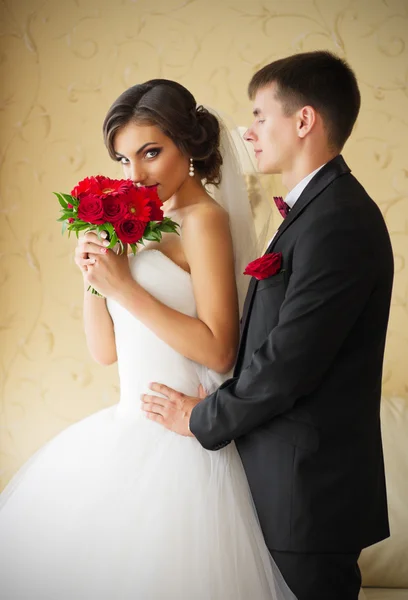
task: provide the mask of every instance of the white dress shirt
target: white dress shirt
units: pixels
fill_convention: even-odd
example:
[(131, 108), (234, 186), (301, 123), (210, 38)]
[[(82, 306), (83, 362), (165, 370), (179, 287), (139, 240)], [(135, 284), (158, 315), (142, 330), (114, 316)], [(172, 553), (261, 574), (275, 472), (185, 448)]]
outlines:
[[(325, 163), (319, 167), (305, 177), (289, 192), (284, 200), (291, 210), (295, 204), (302, 193), (308, 184), (311, 180), (317, 173), (326, 163)], [(274, 238), (277, 232), (276, 232), (268, 243), (268, 247)]]
[(308, 184), (311, 180), (324, 165), (323, 164), (305, 177), (286, 195), (285, 201), (292, 210), (294, 205)]

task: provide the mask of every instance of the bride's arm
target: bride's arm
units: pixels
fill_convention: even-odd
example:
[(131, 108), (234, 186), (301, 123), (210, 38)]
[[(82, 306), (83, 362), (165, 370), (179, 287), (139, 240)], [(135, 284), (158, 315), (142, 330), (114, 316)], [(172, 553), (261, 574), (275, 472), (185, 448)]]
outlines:
[(182, 234), (183, 249), (190, 269), (197, 309), (198, 318), (187, 316), (163, 304), (147, 292), (135, 282), (122, 286), (115, 295), (115, 299), (166, 343), (183, 355), (220, 373), (226, 373), (231, 369), (235, 361), (239, 334), (239, 323), (237, 293), (234, 272), (234, 263), (232, 245), (227, 213), (215, 204), (198, 205), (183, 221)]
[(87, 233), (85, 236), (81, 237), (75, 251), (75, 262), (82, 271), (84, 282), (84, 293), (83, 316), (84, 329), (88, 348), (93, 359), (97, 362), (103, 365), (109, 365), (117, 361), (117, 357), (114, 330), (112, 320), (106, 306), (106, 300), (87, 291), (89, 286), (88, 275), (88, 266), (93, 264), (95, 260), (94, 255), (89, 256), (85, 244), (93, 243), (103, 248), (103, 241), (98, 239), (96, 233)]
[(116, 345), (113, 324), (112, 320), (106, 306), (106, 302), (105, 298), (101, 298), (87, 291), (88, 285), (85, 279), (83, 314), (84, 328), (88, 349), (93, 359), (100, 364), (105, 365), (109, 365), (117, 361)]

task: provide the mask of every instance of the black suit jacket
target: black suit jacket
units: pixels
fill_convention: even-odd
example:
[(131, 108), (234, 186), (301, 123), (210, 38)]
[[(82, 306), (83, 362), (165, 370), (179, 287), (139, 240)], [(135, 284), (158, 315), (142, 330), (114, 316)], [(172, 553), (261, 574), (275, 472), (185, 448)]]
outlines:
[(381, 212), (352, 174), (342, 157), (338, 156), (327, 164), (313, 177), (280, 227), (267, 252), (282, 252), (282, 272), (261, 281), (251, 280), (243, 314), (240, 346), (234, 376), (194, 408), (190, 422), (191, 430), (205, 448), (216, 451), (234, 439), (246, 472), (264, 535), (270, 549), (303, 552), (344, 552), (357, 551), (387, 537), (389, 533), (380, 423), (380, 402), (383, 359), (393, 277), (393, 256), (389, 237)]

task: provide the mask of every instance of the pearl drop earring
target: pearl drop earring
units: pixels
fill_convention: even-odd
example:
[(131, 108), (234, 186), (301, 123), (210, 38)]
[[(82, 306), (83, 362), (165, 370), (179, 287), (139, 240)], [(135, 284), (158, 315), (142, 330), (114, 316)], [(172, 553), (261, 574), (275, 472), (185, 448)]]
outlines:
[(189, 175), (190, 177), (194, 177), (194, 169), (193, 158), (190, 158), (189, 161), (190, 161), (189, 168)]

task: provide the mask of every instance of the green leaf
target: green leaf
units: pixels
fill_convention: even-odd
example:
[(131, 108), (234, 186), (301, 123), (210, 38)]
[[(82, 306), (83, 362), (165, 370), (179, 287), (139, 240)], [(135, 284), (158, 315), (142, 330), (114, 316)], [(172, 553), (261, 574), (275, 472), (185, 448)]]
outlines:
[(149, 235), (143, 235), (144, 239), (149, 240), (149, 242), (160, 242), (161, 238), (162, 238), (161, 231), (153, 231), (148, 234)]
[(178, 233), (176, 229), (177, 229), (177, 224), (169, 223), (163, 223), (161, 227), (161, 231), (165, 232), (174, 233)]
[(75, 218), (75, 216), (73, 212), (69, 210), (70, 211), (62, 210), (61, 209), (62, 214), (59, 220), (73, 218)]
[(76, 199), (71, 195), (62, 193), (61, 196), (67, 201), (65, 202), (72, 204), (73, 206)]
[(73, 222), (75, 223), (72, 223), (68, 226), (69, 230), (80, 232), (79, 231), (89, 230), (90, 231), (94, 230), (94, 228), (90, 228), (89, 225), (90, 224), (78, 222)]
[(62, 235), (64, 234), (67, 228), (67, 223), (65, 220), (62, 225)]
[(107, 247), (109, 248), (113, 248), (118, 242), (120, 245), (121, 249), (121, 253), (123, 253), (123, 244), (118, 238), (116, 232), (114, 232), (111, 237), (109, 246)]
[(63, 209), (67, 209), (67, 203), (64, 199), (62, 194), (55, 192), (53, 192), (56, 196), (60, 204)]
[(179, 224), (167, 217), (165, 217), (159, 224), (160, 230), (167, 233), (167, 232), (172, 233), (176, 233), (178, 234), (177, 228), (179, 228)]

